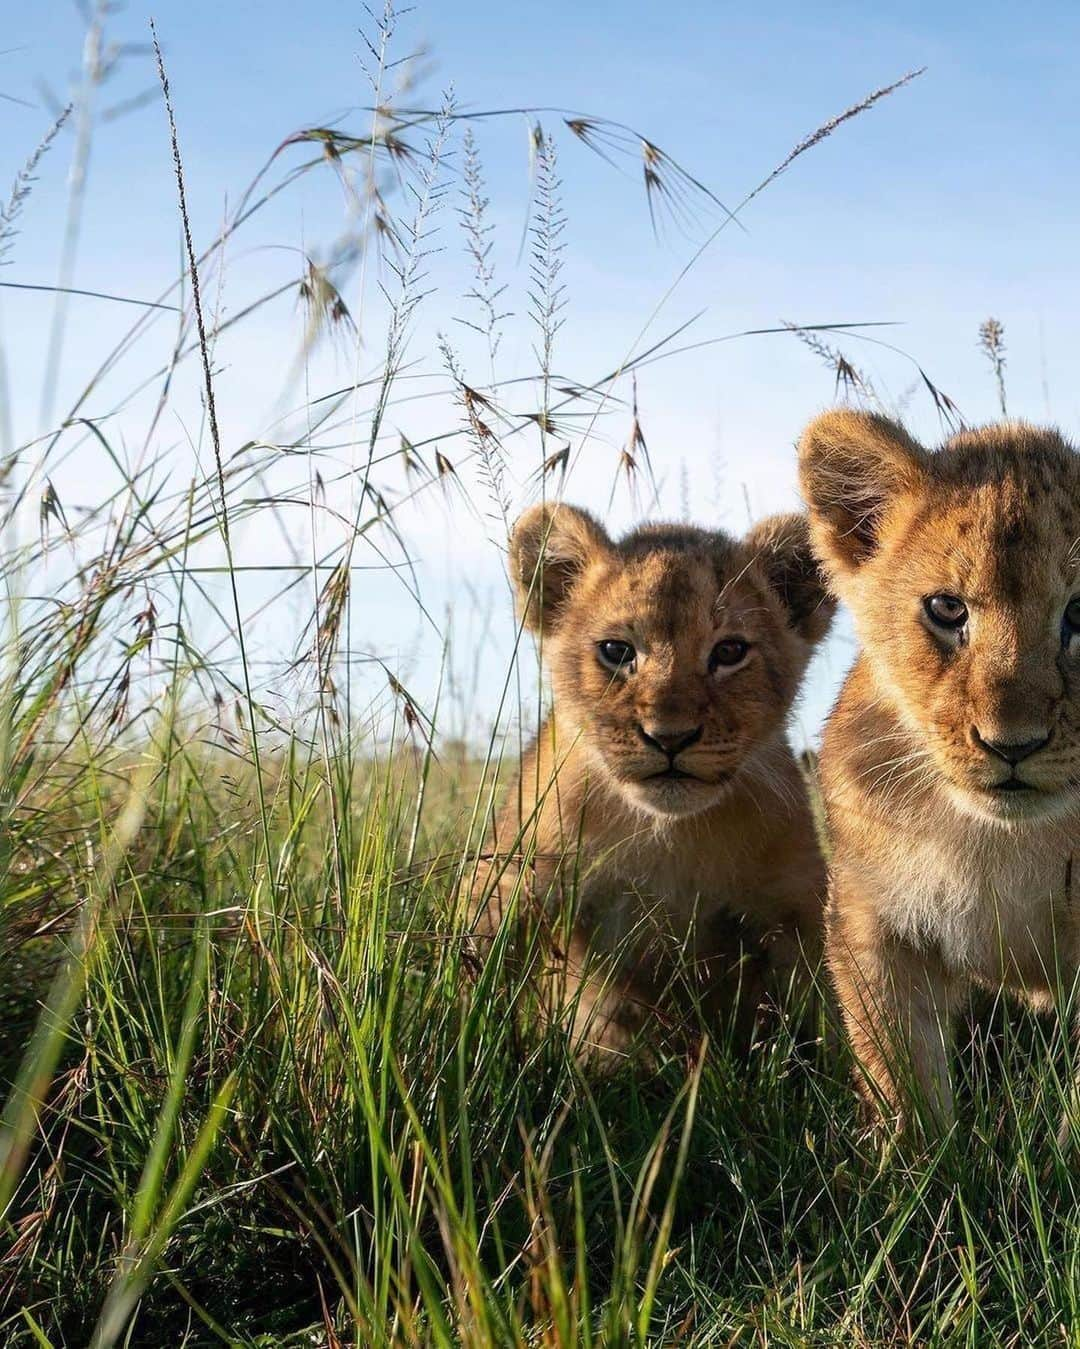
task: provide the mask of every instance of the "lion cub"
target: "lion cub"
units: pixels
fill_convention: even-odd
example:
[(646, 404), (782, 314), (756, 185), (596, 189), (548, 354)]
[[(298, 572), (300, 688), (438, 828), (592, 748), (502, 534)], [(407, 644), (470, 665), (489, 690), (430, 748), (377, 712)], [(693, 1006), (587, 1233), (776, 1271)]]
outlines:
[[(538, 918), (551, 936), (544, 989), (550, 1015), (572, 1008), (572, 1032), (578, 1053), (623, 1052), (640, 1030), (677, 1026), (693, 1008), (728, 1013), (741, 989), (744, 1027), (752, 1020), (768, 967), (790, 978), (804, 948), (820, 949), (825, 874), (804, 783), (785, 735), (785, 722), (812, 649), (829, 627), (833, 609), (813, 559), (804, 517), (782, 516), (763, 521), (742, 541), (684, 526), (649, 526), (616, 541), (586, 512), (563, 505), (533, 507), (518, 521), (509, 544), (509, 568), (524, 625), (539, 636), (554, 688), (554, 710), (526, 755), (497, 825), (494, 858), (473, 884), (478, 929), (491, 935), (518, 889), (518, 921)], [(756, 954), (749, 970), (739, 967), (742, 941)]]
[(943, 1123), (951, 1118), (949, 1018), (970, 982), (1011, 990), (1041, 1008), (1074, 983), (1080, 954), (1071, 883), (1080, 801), (1080, 457), (1056, 432), (1012, 422), (958, 435), (930, 454), (890, 420), (852, 411), (835, 411), (813, 421), (800, 442), (800, 473), (815, 545), (837, 595), (849, 604), (863, 648), (827, 725), (820, 767), (833, 845), (826, 954), (869, 1099), (890, 1115), (909, 1116), (912, 1083)]

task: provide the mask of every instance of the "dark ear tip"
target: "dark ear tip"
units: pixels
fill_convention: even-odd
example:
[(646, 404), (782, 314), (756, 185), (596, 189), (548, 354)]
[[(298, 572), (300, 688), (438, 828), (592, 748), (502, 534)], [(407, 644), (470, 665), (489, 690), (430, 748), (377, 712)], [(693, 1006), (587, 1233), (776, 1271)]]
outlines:
[(758, 522), (747, 536), (746, 542), (755, 554), (773, 589), (787, 610), (789, 626), (806, 640), (814, 644), (826, 634), (836, 607), (812, 544), (809, 521), (805, 514), (789, 513), (769, 517)]
[(816, 605), (799, 621), (798, 626), (806, 640), (815, 645), (824, 639), (831, 627), (838, 608), (837, 602), (830, 592), (823, 590)]
[(789, 606), (791, 617), (791, 626), (810, 642), (816, 644), (827, 634), (837, 611), (837, 604), (833, 596), (826, 588), (823, 579), (816, 577), (807, 582), (801, 595), (795, 596)]
[(745, 537), (746, 544), (753, 548), (776, 551), (795, 548), (805, 544), (809, 548), (809, 523), (807, 514), (801, 510), (764, 516), (752, 526)]

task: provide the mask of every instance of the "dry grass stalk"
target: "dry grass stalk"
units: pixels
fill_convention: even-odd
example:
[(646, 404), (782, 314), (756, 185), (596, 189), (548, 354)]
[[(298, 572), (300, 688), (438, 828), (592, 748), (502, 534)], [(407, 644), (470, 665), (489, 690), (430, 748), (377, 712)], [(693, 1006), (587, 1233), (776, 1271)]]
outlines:
[(1008, 418), (1005, 378), (1006, 357), (1005, 352), (1004, 327), (999, 321), (991, 316), (980, 325), (978, 345), (987, 357), (990, 363), (996, 383), (1001, 418)]
[(566, 218), (563, 208), (554, 141), (536, 125), (533, 138), (536, 165), (535, 186), (535, 203), (530, 229), (529, 297), (531, 318), (540, 336), (536, 354), (540, 374), (542, 419), (537, 422), (540, 430), (541, 462), (546, 458), (546, 420), (550, 413), (549, 399), (556, 337), (563, 323), (566, 300), (565, 287), (561, 278), (564, 258)]
[(60, 113), (17, 173), (7, 200), (0, 208), (0, 264), (7, 262), (17, 231), (17, 221), (37, 179), (37, 169), (42, 159), (51, 147), (56, 137), (67, 122), (73, 110), (73, 104), (68, 104)]
[[(510, 496), (506, 485), (507, 463), (501, 440), (493, 425), (501, 415), (491, 398), (466, 383), (457, 357), (446, 338), (440, 336), (439, 343), (444, 363), (452, 378), (456, 399), (462, 409), (469, 439), (476, 455), (481, 479), (486, 487), (493, 518), (499, 522), (504, 532), (509, 530)], [(436, 451), (436, 460), (440, 475), (444, 472), (438, 462), (446, 458)]]
[(895, 81), (874, 91), (858, 102), (839, 114), (829, 119), (797, 143), (780, 163), (736, 208), (736, 214), (785, 172), (797, 159), (833, 134), (841, 125), (865, 112), (881, 100), (910, 83), (925, 72), (924, 66), (907, 73)]
[(476, 322), (463, 318), (458, 321), (483, 336), (487, 344), (491, 379), (494, 385), (494, 367), (501, 337), (500, 326), (512, 313), (499, 307), (507, 285), (497, 283), (495, 268), (492, 257), (494, 224), (487, 219), (490, 201), (486, 192), (479, 152), (473, 131), (469, 125), (463, 138), (462, 187), (463, 204), (458, 211), (466, 241), (466, 251), (472, 263), (474, 281), (465, 298), (474, 302), (480, 310), (480, 320)]
[(318, 334), (336, 331), (342, 331), (355, 336), (357, 331), (355, 322), (342, 295), (331, 279), (327, 269), (308, 258), (305, 272), (298, 286), (298, 294), (307, 311), (309, 340)]
[(835, 374), (834, 398), (841, 396), (846, 400), (851, 396), (857, 401), (862, 400), (879, 411), (886, 411), (885, 406), (868, 375), (850, 362), (840, 350), (826, 341), (816, 333), (792, 323), (785, 323), (785, 326)]
[(220, 497), (219, 523), (227, 562), (248, 719), (266, 858), (270, 857), (270, 843), (256, 723), (256, 703), (254, 699), (243, 629), (244, 619), (237, 587), (236, 572), (230, 531), (229, 506), (207, 332), (203, 311), (197, 258), (193, 241), (187, 204), (184, 174), (168, 80), (152, 19), (150, 25), (160, 84), (168, 121), (180, 213), (197, 327), (211, 442)]
[(615, 474), (609, 499), (609, 510), (613, 502), (620, 475), (625, 475), (632, 502), (638, 503), (638, 491), (639, 475), (644, 473), (655, 496), (657, 486), (639, 411), (636, 371), (632, 376), (631, 423), (627, 440), (620, 450)]
[(651, 139), (620, 123), (589, 116), (564, 117), (564, 123), (576, 138), (612, 166), (619, 168), (618, 157), (630, 158), (636, 153), (640, 161), (651, 225), (656, 236), (660, 233), (659, 226), (665, 210), (681, 233), (690, 233), (705, 209), (718, 208), (728, 220), (733, 214), (713, 191), (686, 170)]

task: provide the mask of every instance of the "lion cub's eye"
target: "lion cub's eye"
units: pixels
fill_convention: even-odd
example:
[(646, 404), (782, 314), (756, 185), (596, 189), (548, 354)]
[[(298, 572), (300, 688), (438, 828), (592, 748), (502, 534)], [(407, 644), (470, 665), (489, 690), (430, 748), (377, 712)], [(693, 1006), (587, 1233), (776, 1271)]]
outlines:
[(1063, 639), (1067, 642), (1072, 635), (1080, 632), (1080, 596), (1074, 596), (1067, 604), (1062, 621)]
[(711, 673), (722, 667), (732, 667), (741, 663), (747, 654), (749, 646), (745, 640), (736, 638), (723, 639), (715, 645), (711, 651), (708, 663), (709, 672)]
[(932, 622), (941, 629), (955, 630), (964, 626), (968, 619), (968, 610), (963, 601), (954, 596), (946, 594), (936, 594), (924, 600), (925, 611)]
[(634, 663), (637, 654), (635, 648), (628, 642), (617, 640), (606, 640), (598, 643), (597, 648), (601, 663), (611, 671), (620, 671), (628, 668)]

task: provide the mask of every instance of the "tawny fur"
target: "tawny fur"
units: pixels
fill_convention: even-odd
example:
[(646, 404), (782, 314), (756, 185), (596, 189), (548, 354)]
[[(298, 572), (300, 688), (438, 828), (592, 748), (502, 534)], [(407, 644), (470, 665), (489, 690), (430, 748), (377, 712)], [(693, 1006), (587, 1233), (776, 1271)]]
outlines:
[[(812, 648), (824, 636), (833, 612), (811, 553), (805, 518), (791, 515), (764, 521), (742, 542), (688, 527), (645, 527), (616, 542), (585, 512), (563, 506), (534, 508), (519, 520), (511, 540), (509, 566), (525, 625), (539, 635), (552, 682), (555, 708), (523, 760), (495, 829), (494, 856), (477, 878), (471, 895), (479, 932), (494, 934), (513, 895), (520, 924), (539, 918), (548, 928), (548, 962), (542, 980), (548, 1012), (554, 1017), (573, 1007), (571, 1031), (580, 1054), (624, 1053), (639, 1032), (683, 1026), (694, 1009), (748, 1025), (769, 981), (789, 977), (821, 947), (824, 870), (803, 779), (785, 736), (785, 723)], [(688, 778), (655, 778), (669, 760), (639, 732), (700, 729), (700, 738), (673, 761)], [(614, 673), (598, 659), (599, 642), (629, 641), (638, 653), (632, 669)], [(709, 670), (709, 657), (718, 641), (744, 639), (748, 653), (737, 667)]]
[[(1080, 934), (1072, 896), (1072, 857), (1080, 814), (1080, 641), (1063, 622), (1067, 604), (1080, 590), (1080, 456), (1055, 432), (1012, 422), (956, 435), (934, 454), (921, 449), (898, 425), (868, 414), (836, 410), (811, 423), (800, 444), (800, 475), (815, 547), (836, 593), (852, 610), (862, 649), (826, 727), (820, 765), (832, 846), (826, 953), (870, 1104), (901, 1120), (910, 1116), (913, 1084), (942, 1122), (953, 1116), (948, 1064), (953, 1012), (972, 983), (1010, 991), (1044, 1008), (1073, 983), (1080, 957)], [(943, 594), (962, 599), (970, 616), (961, 638), (937, 630), (924, 609), (927, 598)], [(1013, 769), (979, 743), (1050, 740)], [(1028, 787), (1001, 791), (1011, 772)]]

